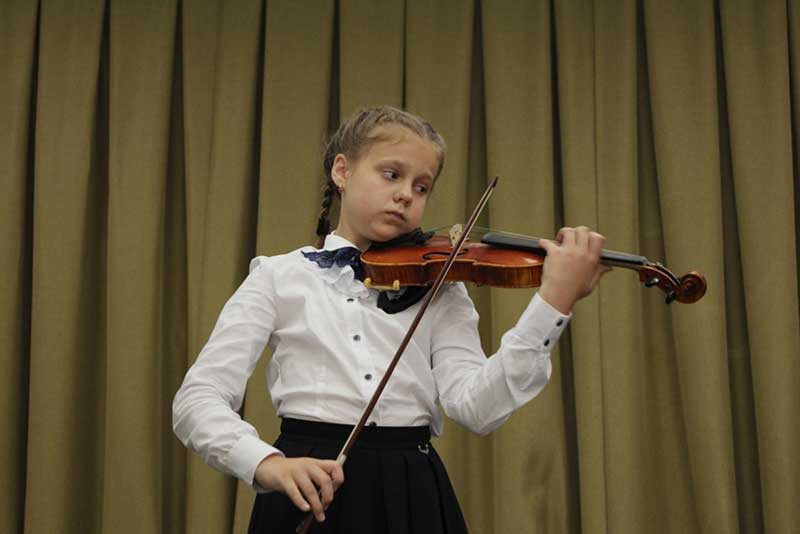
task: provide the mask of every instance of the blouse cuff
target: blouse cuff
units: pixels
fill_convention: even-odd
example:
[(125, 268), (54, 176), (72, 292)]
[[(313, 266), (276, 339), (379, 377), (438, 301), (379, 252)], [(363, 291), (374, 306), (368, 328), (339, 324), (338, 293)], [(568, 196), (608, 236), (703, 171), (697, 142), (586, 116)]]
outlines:
[(515, 334), (536, 350), (549, 352), (557, 342), (573, 314), (564, 315), (547, 302), (536, 293), (531, 301), (520, 317), (513, 330)]
[(253, 488), (257, 493), (266, 493), (270, 491), (260, 486), (255, 480), (255, 472), (258, 466), (265, 458), (274, 454), (279, 454), (283, 456), (282, 452), (254, 436), (246, 435), (240, 439), (228, 453), (227, 466), (235, 476)]

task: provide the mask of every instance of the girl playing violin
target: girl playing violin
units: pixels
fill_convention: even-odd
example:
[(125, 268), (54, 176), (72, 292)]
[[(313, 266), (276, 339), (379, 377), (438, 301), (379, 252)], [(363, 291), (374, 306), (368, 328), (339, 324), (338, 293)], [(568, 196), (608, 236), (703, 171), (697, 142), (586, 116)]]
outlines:
[[(379, 291), (365, 287), (358, 256), (375, 242), (385, 242), (417, 229), (444, 163), (445, 143), (431, 125), (415, 115), (389, 106), (360, 111), (343, 123), (328, 144), (324, 160), (326, 186), (317, 231), (320, 243), (271, 257), (259, 256), (250, 261), (249, 274), (224, 306), (211, 335), (174, 398), (173, 426), (178, 438), (214, 468), (243, 480), (257, 491), (249, 533), (291, 533), (309, 510), (317, 520), (310, 531), (347, 534), (406, 533), (466, 533), (465, 522), (441, 459), (428, 441), (442, 432), (441, 411), (471, 431), (484, 435), (498, 428), (518, 408), (541, 392), (551, 374), (550, 352), (568, 322), (574, 302), (590, 293), (605, 270), (598, 262), (605, 238), (585, 227), (562, 228), (554, 241), (543, 242), (547, 252), (540, 288), (514, 326), (503, 335), (499, 350), (488, 359), (480, 346), (477, 313), (463, 283), (446, 283), (429, 307), (343, 467), (333, 460), (359, 417), (414, 318), (419, 302), (379, 308)], [(245, 386), (265, 346), (273, 350), (267, 376), (270, 394), (281, 422), (281, 434), (272, 446), (261, 440), (255, 428), (239, 417)], [(337, 198), (341, 204), (336, 230), (330, 231), (329, 210)], [(402, 298), (402, 290), (388, 299)]]

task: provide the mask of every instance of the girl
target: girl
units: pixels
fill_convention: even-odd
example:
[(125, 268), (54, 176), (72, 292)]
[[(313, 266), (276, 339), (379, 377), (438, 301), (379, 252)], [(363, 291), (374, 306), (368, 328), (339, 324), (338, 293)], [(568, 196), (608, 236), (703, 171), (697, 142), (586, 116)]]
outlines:
[[(419, 117), (388, 106), (360, 111), (344, 123), (329, 142), (324, 159), (326, 186), (317, 230), (318, 248), (306, 246), (286, 254), (252, 259), (247, 277), (225, 305), (213, 331), (173, 401), (173, 428), (179, 439), (215, 468), (243, 480), (257, 491), (249, 533), (291, 533), (309, 510), (317, 520), (310, 531), (354, 534), (399, 533), (464, 533), (467, 528), (446, 472), (429, 438), (442, 432), (442, 411), (475, 433), (486, 434), (499, 427), (514, 410), (539, 394), (551, 375), (550, 352), (570, 318), (573, 303), (590, 293), (605, 270), (598, 262), (604, 238), (584, 227), (561, 229), (555, 241), (542, 243), (548, 252), (540, 287), (515, 326), (503, 335), (499, 351), (487, 359), (479, 342), (477, 313), (462, 283), (446, 283), (425, 315), (343, 468), (333, 460), (365, 407), (421, 304), (411, 293), (383, 295), (364, 286), (358, 256), (374, 242), (388, 241), (416, 230), (444, 163), (445, 145), (438, 133)], [(268, 384), (274, 406), (282, 420), (280, 435), (273, 447), (260, 439), (256, 430), (238, 416), (246, 384), (266, 344), (274, 353), (268, 367)], [(338, 226), (330, 233), (329, 210), (335, 198), (341, 201)]]

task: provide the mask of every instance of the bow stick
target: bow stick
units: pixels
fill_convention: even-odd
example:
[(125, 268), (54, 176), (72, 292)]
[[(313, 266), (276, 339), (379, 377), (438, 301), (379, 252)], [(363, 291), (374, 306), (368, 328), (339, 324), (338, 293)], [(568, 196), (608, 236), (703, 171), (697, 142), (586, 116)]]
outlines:
[[(459, 237), (442, 269), (426, 294), (414, 319), (369, 402), (338, 455), (336, 462), (343, 466), (358, 436), (365, 425), (397, 364), (428, 306), (438, 292), (455, 259), (459, 253), (465, 240), (470, 233), (498, 181), (496, 176), (490, 183), (464, 227), (464, 231)], [(313, 518), (313, 513), (309, 511), (305, 518), (296, 528), (296, 534), (306, 534), (311, 525)]]

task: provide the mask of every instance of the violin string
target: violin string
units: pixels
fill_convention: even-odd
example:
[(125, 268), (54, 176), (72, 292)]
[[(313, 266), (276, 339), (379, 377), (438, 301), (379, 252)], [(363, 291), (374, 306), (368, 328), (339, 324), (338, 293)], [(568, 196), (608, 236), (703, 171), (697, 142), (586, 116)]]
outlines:
[[(611, 256), (611, 259), (618, 260), (617, 266), (631, 268), (630, 264), (637, 266), (645, 264), (651, 264), (650, 260), (643, 256), (629, 253), (603, 249), (604, 255)], [(532, 240), (541, 240), (539, 238), (528, 235), (513, 232), (496, 230), (484, 227), (474, 226), (469, 236), (484, 235), (489, 232), (504, 236), (521, 238), (529, 242)], [(447, 226), (444, 226), (432, 229), (436, 232), (451, 228)]]
[(506, 231), (501, 231), (483, 227), (474, 227), (472, 231), (476, 230), (480, 232), (481, 234), (485, 234), (490, 232), (505, 236), (525, 238), (526, 239), (539, 239), (539, 238), (532, 236), (524, 234)]
[[(642, 256), (634, 254), (604, 249), (604, 254), (612, 255), (623, 263), (617, 265), (623, 267), (629, 267), (628, 263), (632, 263), (635, 265), (648, 264), (652, 263), (648, 259)], [(540, 238), (524, 234), (506, 231), (494, 230), (489, 228), (474, 226), (471, 235), (483, 235), (489, 232), (504, 236), (521, 238), (527, 240), (540, 240)]]
[[(517, 237), (528, 239), (539, 239), (529, 235), (505, 231), (500, 231), (491, 229), (486, 227), (474, 226), (469, 235), (483, 235), (490, 232), (496, 233), (502, 235)], [(445, 225), (443, 226), (435, 227), (428, 230), (437, 233), (443, 230), (449, 230), (453, 225)]]

